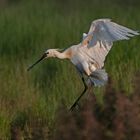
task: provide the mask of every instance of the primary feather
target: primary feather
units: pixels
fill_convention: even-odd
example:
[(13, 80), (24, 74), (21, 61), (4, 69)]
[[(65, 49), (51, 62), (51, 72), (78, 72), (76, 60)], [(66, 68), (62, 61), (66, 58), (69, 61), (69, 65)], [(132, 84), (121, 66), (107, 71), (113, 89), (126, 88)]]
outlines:
[[(93, 37), (90, 41), (90, 42), (94, 42), (93, 41), (94, 35), (96, 38), (96, 40), (94, 40), (95, 41), (99, 41), (111, 43), (112, 42), (120, 40), (128, 40), (129, 38), (135, 36), (133, 35), (138, 35), (140, 34), (136, 31), (134, 31), (126, 27), (125, 27), (113, 22), (109, 19), (98, 19), (100, 20), (96, 20), (92, 22), (89, 32), (87, 36), (88, 38), (88, 36), (92, 36)], [(90, 43), (89, 43), (91, 47), (94, 44)]]

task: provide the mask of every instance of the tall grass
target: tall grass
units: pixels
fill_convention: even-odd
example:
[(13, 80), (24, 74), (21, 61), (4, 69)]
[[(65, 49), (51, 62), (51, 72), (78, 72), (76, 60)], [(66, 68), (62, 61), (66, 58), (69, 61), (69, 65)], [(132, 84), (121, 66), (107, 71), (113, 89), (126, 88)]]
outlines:
[[(88, 31), (91, 21), (95, 19), (105, 17), (110, 18), (119, 23), (135, 29), (140, 29), (140, 21), (138, 0), (133, 2), (129, 1), (127, 6), (121, 1), (109, 0), (105, 1), (101, 0), (91, 0), (85, 1), (75, 0), (59, 0), (61, 1), (53, 0), (39, 0), (15, 0), (11, 1), (7, 1), (0, 11), (0, 90), (0, 138), (7, 139), (11, 137), (11, 129), (16, 127), (25, 128), (27, 132), (35, 122), (44, 122), (50, 129), (53, 128), (54, 119), (57, 108), (63, 102), (69, 107), (80, 93), (83, 87), (82, 83), (73, 65), (65, 60), (63, 61), (52, 59), (43, 62), (36, 67), (30, 72), (26, 71), (27, 67), (39, 57), (47, 48), (64, 48), (80, 42), (82, 37), (82, 33)], [(113, 80), (115, 85), (114, 87), (118, 90), (124, 90), (128, 93), (132, 93), (133, 87), (131, 81), (134, 73), (140, 68), (140, 55), (139, 36), (129, 41), (123, 41), (115, 44), (107, 58), (105, 66), (110, 76)], [(103, 89), (95, 89), (96, 96), (99, 101), (102, 102)]]

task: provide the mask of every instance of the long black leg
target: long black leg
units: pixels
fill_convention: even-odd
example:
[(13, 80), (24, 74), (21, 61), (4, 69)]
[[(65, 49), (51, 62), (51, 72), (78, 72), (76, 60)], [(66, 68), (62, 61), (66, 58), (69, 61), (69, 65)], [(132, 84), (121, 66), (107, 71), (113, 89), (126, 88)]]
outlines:
[(88, 88), (88, 86), (86, 85), (84, 77), (82, 77), (82, 80), (85, 88), (84, 89), (80, 96), (79, 96), (72, 106), (71, 105), (70, 111), (71, 111), (76, 107), (74, 106), (78, 105), (78, 102), (87, 90)]

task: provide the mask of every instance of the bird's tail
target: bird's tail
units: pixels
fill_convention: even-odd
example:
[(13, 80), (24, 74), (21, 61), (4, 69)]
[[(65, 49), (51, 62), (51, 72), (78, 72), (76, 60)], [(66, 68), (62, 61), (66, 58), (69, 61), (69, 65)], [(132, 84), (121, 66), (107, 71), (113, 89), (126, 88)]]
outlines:
[(89, 78), (90, 78), (91, 83), (95, 85), (96, 86), (101, 86), (105, 84), (108, 80), (108, 75), (105, 70), (106, 69), (100, 69), (96, 70), (91, 74)]

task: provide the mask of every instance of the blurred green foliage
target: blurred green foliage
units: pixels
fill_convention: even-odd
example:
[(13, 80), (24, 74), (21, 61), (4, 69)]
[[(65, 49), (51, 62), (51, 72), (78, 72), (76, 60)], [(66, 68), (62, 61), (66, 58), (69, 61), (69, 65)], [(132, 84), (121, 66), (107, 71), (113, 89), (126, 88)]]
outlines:
[[(47, 48), (65, 48), (70, 46), (73, 44), (77, 44), (81, 41), (82, 33), (88, 31), (91, 21), (100, 18), (110, 18), (116, 22), (136, 30), (140, 30), (140, 17), (139, 13), (140, 5), (138, 0), (105, 0), (58, 0), (4, 0), (0, 0), (0, 59), (0, 116), (0, 138), (5, 139), (9, 139), (11, 136), (11, 126), (15, 125), (20, 123), (24, 125), (27, 130), (38, 120), (42, 121), (51, 129), (53, 128), (55, 113), (59, 105), (63, 102), (67, 105), (68, 109), (83, 88), (82, 83), (74, 67), (70, 62), (52, 59), (43, 62), (29, 72), (26, 71), (27, 67), (33, 62), (40, 57), (40, 56)], [(132, 79), (134, 74), (140, 68), (140, 45), (139, 47), (140, 41), (138, 36), (128, 41), (123, 41), (115, 43), (109, 55), (108, 55), (105, 67), (111, 78), (114, 82), (116, 90), (125, 90), (129, 95), (133, 89)], [(103, 88), (99, 89), (95, 89), (96, 96), (99, 102), (102, 103)]]

